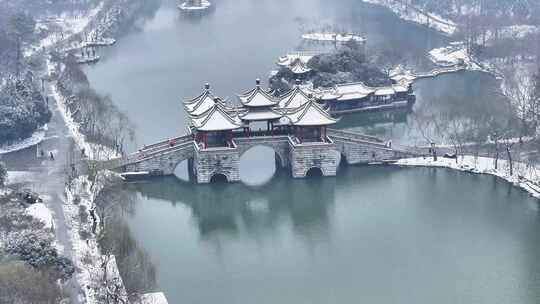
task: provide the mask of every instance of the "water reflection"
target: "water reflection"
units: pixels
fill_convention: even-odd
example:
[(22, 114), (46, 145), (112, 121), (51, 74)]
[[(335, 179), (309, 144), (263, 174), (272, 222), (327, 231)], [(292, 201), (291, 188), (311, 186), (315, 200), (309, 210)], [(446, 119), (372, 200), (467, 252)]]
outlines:
[(498, 82), (493, 76), (479, 72), (462, 72), (456, 74), (444, 75), (437, 78), (419, 80), (414, 85), (417, 101), (410, 112), (398, 111), (375, 113), (355, 114), (344, 117), (338, 126), (342, 128), (347, 128), (393, 140), (394, 142), (411, 145), (425, 145), (432, 141), (449, 144), (449, 137), (455, 133), (459, 134), (463, 141), (485, 141), (491, 130), (499, 128), (507, 128), (512, 109), (507, 99), (499, 93)]
[[(172, 178), (159, 179), (152, 182), (123, 185), (124, 192), (135, 195), (134, 211), (125, 216), (134, 238), (143, 244), (152, 259), (160, 262), (156, 275), (159, 287), (172, 301), (207, 302), (220, 298), (245, 304), (255, 296), (268, 300), (262, 302), (356, 303), (358, 299), (374, 300), (378, 303), (392, 303), (395, 297), (417, 303), (435, 296), (443, 303), (452, 303), (456, 296), (467, 302), (480, 297), (479, 303), (491, 303), (498, 298), (507, 303), (534, 303), (540, 291), (530, 280), (540, 272), (534, 257), (540, 252), (539, 218), (538, 209), (528, 207), (537, 202), (521, 191), (494, 178), (438, 169), (398, 169), (391, 167), (361, 167), (343, 167), (337, 178), (294, 180), (280, 170), (265, 186), (252, 187), (242, 184), (197, 185)], [(276, 292), (293, 288), (295, 292)], [(497, 286), (508, 286), (503, 292)], [(409, 290), (419, 290), (412, 295)]]
[(193, 213), (201, 238), (207, 240), (212, 240), (215, 235), (225, 234), (233, 236), (246, 233), (255, 238), (264, 233), (269, 229), (278, 229), (279, 223), (285, 219), (290, 220), (296, 232), (310, 241), (311, 230), (315, 230), (317, 235), (324, 231), (328, 230), (328, 210), (332, 206), (334, 201), (335, 179), (318, 179), (292, 180), (285, 171), (278, 171), (269, 182), (261, 186), (253, 187), (242, 184), (225, 184), (197, 185), (172, 178), (166, 178), (158, 182), (130, 184), (127, 188), (139, 192), (143, 197), (151, 199), (170, 202), (173, 206), (180, 203), (190, 207)]

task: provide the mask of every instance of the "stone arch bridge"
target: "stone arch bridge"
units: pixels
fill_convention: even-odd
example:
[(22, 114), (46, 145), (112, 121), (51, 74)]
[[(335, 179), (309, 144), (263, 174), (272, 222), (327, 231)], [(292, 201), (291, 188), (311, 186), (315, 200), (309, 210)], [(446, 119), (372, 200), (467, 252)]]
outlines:
[(328, 129), (327, 134), (330, 142), (298, 143), (288, 134), (272, 135), (268, 133), (246, 135), (242, 134), (235, 134), (233, 147), (220, 147), (203, 149), (194, 142), (192, 134), (170, 139), (146, 146), (136, 152), (125, 157), (111, 160), (105, 163), (105, 167), (127, 175), (143, 176), (150, 176), (173, 175), (177, 165), (188, 159), (190, 174), (194, 175), (198, 183), (209, 183), (215, 175), (224, 175), (230, 183), (240, 181), (239, 172), (239, 164), (241, 156), (252, 147), (259, 146), (266, 146), (274, 149), (279, 167), (290, 168), (293, 178), (303, 178), (311, 168), (319, 168), (324, 176), (335, 176), (341, 159), (348, 164), (362, 164), (392, 162), (402, 158), (417, 156), (418, 152), (395, 149), (390, 147), (378, 138), (353, 132), (332, 129)]

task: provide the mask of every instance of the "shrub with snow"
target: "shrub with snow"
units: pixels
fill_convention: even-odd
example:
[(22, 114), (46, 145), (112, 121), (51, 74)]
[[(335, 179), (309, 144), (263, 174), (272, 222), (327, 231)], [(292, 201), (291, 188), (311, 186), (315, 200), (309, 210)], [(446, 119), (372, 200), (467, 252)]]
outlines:
[(6, 249), (7, 253), (27, 263), (37, 269), (47, 269), (55, 271), (56, 274), (59, 279), (69, 279), (75, 271), (73, 263), (65, 257), (59, 255), (56, 249), (52, 246), (51, 241), (31, 232), (17, 237), (12, 237), (8, 239)]

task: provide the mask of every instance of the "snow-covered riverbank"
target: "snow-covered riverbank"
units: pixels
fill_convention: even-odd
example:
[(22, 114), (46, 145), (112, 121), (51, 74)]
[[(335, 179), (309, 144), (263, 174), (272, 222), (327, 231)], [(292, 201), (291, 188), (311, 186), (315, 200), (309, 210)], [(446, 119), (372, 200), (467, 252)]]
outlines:
[(87, 158), (93, 160), (107, 160), (121, 156), (111, 148), (101, 145), (89, 143), (86, 139), (86, 136), (81, 132), (79, 124), (74, 119), (67, 106), (65, 97), (61, 94), (59, 92), (55, 84), (51, 84), (51, 91), (53, 96), (56, 101), (59, 110), (71, 135), (78, 147), (82, 150), (84, 149)]
[(413, 5), (406, 5), (394, 0), (362, 0), (363, 2), (383, 6), (391, 10), (402, 19), (408, 21), (431, 28), (447, 35), (453, 35), (457, 30), (457, 25), (452, 21), (433, 13), (425, 12)]
[[(64, 214), (70, 231), (69, 232), (74, 251), (73, 262), (79, 270), (76, 275), (81, 286), (85, 286), (85, 299), (81, 299), (83, 303), (94, 304), (102, 303), (103, 297), (107, 295), (109, 284), (114, 281), (115, 283), (116, 294), (127, 303), (127, 294), (119, 276), (110, 280), (104, 280), (108, 272), (119, 274), (116, 265), (110, 265), (109, 261), (111, 257), (102, 255), (96, 236), (97, 231), (93, 231), (99, 228), (99, 223), (100, 219), (95, 211), (96, 207), (94, 201), (96, 197), (102, 189), (104, 184), (103, 179), (107, 179), (107, 175), (100, 175), (93, 188), (91, 187), (91, 183), (86, 176), (79, 177), (73, 180), (70, 185), (66, 187), (66, 200), (63, 205)], [(86, 221), (82, 220), (85, 216)]]
[(435, 162), (432, 157), (403, 159), (397, 162), (395, 165), (405, 167), (426, 167), (447, 168), (477, 174), (486, 174), (496, 176), (526, 191), (536, 198), (540, 199), (540, 168), (527, 164), (519, 162), (513, 162), (514, 172), (510, 176), (509, 161), (498, 159), (498, 169), (495, 169), (495, 159), (486, 157), (462, 156), (457, 160), (439, 157)]
[[(38, 43), (28, 48), (25, 52), (25, 56), (30, 56), (38, 51), (52, 46), (63, 41), (69, 40), (74, 36), (80, 34), (101, 11), (104, 7), (104, 2), (102, 1), (93, 8), (89, 9), (85, 14), (72, 14), (64, 13), (58, 16), (52, 16), (41, 20), (37, 20), (36, 28), (40, 30), (49, 33), (44, 37)], [(55, 27), (55, 31), (51, 29)]]

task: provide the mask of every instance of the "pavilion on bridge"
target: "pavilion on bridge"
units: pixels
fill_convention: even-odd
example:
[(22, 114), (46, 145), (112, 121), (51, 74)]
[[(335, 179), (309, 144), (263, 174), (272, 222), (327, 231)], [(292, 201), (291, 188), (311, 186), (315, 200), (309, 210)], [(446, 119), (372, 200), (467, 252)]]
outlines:
[(273, 96), (271, 91), (264, 90), (261, 86), (260, 80), (257, 79), (255, 88), (244, 93), (238, 95), (240, 102), (242, 106), (239, 110), (239, 117), (244, 123), (246, 127), (245, 130), (249, 132), (254, 131), (262, 131), (261, 121), (266, 123), (266, 131), (272, 131), (274, 128), (274, 124), (278, 122), (284, 115), (278, 111), (279, 100), (277, 97)]
[[(215, 147), (235, 148), (234, 137), (270, 136), (275, 135), (288, 135), (295, 144), (327, 141), (326, 127), (337, 122), (317, 101), (313, 96), (302, 89), (299, 82), (288, 92), (278, 97), (274, 96), (271, 91), (263, 89), (259, 80), (257, 79), (255, 88), (238, 95), (240, 105), (233, 107), (228, 107), (223, 100), (212, 93), (210, 86), (206, 84), (202, 94), (194, 98), (185, 100), (184, 107), (191, 121), (190, 129), (199, 147), (204, 149)], [(267, 126), (264, 130), (260, 127), (262, 123)]]
[(214, 106), (217, 103), (222, 103), (224, 106), (224, 101), (220, 98), (215, 96), (210, 90), (210, 86), (207, 82), (205, 85), (203, 93), (198, 96), (194, 98), (188, 99), (184, 101), (184, 108), (187, 113), (191, 116), (195, 117), (200, 115), (204, 113)]
[(294, 109), (299, 108), (310, 101), (312, 99), (312, 95), (301, 88), (301, 80), (296, 80), (295, 86), (290, 90), (284, 94), (279, 97), (279, 102), (278, 104), (280, 109)]
[(314, 98), (310, 98), (309, 101), (298, 108), (288, 112), (285, 116), (289, 121), (289, 125), (292, 126), (294, 143), (298, 144), (320, 142), (325, 143), (329, 142), (327, 135), (327, 127), (336, 123), (338, 120), (334, 118), (316, 102)]
[(211, 147), (234, 147), (232, 131), (237, 129), (243, 127), (243, 123), (238, 117), (234, 109), (227, 107), (224, 100), (214, 95), (210, 89), (210, 85), (206, 84), (202, 94), (194, 98), (184, 100), (184, 108), (188, 115), (191, 121), (190, 129), (198, 146), (204, 149)]

